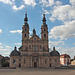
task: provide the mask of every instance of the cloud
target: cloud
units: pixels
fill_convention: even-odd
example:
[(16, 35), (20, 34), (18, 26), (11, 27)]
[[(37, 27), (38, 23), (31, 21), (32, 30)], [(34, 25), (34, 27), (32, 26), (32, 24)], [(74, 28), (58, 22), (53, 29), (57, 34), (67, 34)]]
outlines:
[(29, 5), (34, 7), (37, 3), (36, 4), (35, 0), (23, 0), (26, 5)]
[(54, 5), (54, 0), (48, 0), (50, 6)]
[(15, 43), (15, 45), (21, 45), (21, 43)]
[(49, 41), (49, 45), (55, 46), (64, 45), (64, 41)]
[[(21, 35), (22, 31), (23, 30), (13, 30), (8, 32), (13, 33), (20, 33)], [(32, 34), (32, 31), (29, 31), (30, 34)]]
[(12, 47), (10, 46), (6, 46), (7, 49), (12, 49)]
[(12, 5), (12, 9), (18, 11), (18, 10), (22, 10), (25, 6), (26, 5), (28, 5), (34, 7), (37, 3), (36, 4), (35, 0), (22, 0), (20, 6), (18, 7), (16, 3), (16, 0), (0, 0), (0, 2), (5, 3), (3, 4), (8, 4)]
[(2, 54), (6, 56), (10, 55), (11, 52), (7, 51), (9, 52), (5, 52)]
[(3, 44), (1, 43), (0, 43), (1, 46)]
[(12, 49), (12, 47), (1, 43), (0, 46), (0, 54), (4, 56), (9, 56)]
[(43, 7), (42, 9), (45, 13), (46, 14), (50, 14), (50, 12), (49, 11), (44, 9)]
[(4, 48), (2, 47), (4, 46), (0, 46), (0, 49)]
[[(52, 16), (49, 18), (52, 22), (53, 21), (57, 19), (58, 20), (60, 20), (64, 22), (65, 21), (70, 21), (75, 19), (75, 8), (73, 6), (69, 5), (62, 5), (58, 6), (54, 6), (52, 11), (51, 12)], [(60, 10), (59, 11), (59, 9), (60, 9)]]
[(75, 37), (75, 20), (72, 21), (63, 23), (65, 24), (64, 25), (56, 26), (54, 26), (51, 30), (49, 34), (51, 35), (48, 37), (56, 39), (59, 38), (62, 40), (66, 39), (65, 40), (68, 38), (73, 37)]
[(8, 49), (1, 48), (0, 51), (0, 53), (5, 51), (5, 52), (10, 50)]
[[(47, 6), (46, 7), (53, 5), (54, 0), (47, 0), (49, 1), (45, 0), (39, 0), (39, 3), (42, 4), (42, 8), (43, 7)], [(50, 1), (51, 1), (51, 2), (50, 3)]]
[(32, 34), (32, 31), (29, 31), (30, 34)]
[(0, 33), (2, 33), (2, 29), (0, 29)]
[(72, 59), (75, 55), (75, 47), (70, 47), (72, 48), (66, 47), (67, 48), (63, 47), (56, 47), (56, 51), (57, 49), (60, 53), (61, 54), (65, 54), (65, 53), (70, 55)]
[(13, 48), (10, 46), (5, 45), (1, 44), (0, 47), (0, 51), (8, 51)]
[(22, 31), (23, 30), (12, 30), (14, 31), (10, 31), (10, 33), (20, 33), (21, 35)]
[(75, 43), (72, 44), (75, 45)]
[(12, 8), (17, 11), (17, 10), (21, 10), (26, 6), (22, 5), (21, 5), (18, 7), (15, 5), (14, 4)]
[(50, 7), (50, 8), (56, 5), (57, 6), (61, 5), (63, 3), (59, 1), (49, 0), (39, 0), (39, 3), (43, 4), (42, 5), (42, 7)]
[(75, 0), (70, 0), (70, 2), (74, 7), (75, 5)]
[(17, 10), (15, 11), (20, 10), (22, 10), (25, 6), (24, 5), (20, 5), (18, 8), (16, 4), (15, 6), (15, 1), (17, 0), (0, 0), (0, 2), (4, 2), (3, 3), (12, 5), (13, 10)]
[(3, 3), (12, 5), (12, 1), (10, 0), (0, 0), (0, 2), (4, 2)]

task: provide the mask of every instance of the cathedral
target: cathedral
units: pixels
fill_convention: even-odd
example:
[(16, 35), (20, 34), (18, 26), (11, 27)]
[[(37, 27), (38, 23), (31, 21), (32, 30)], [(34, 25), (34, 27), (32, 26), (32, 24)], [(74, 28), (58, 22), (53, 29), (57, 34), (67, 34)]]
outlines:
[(36, 30), (34, 28), (33, 30), (33, 34), (29, 36), (29, 30), (30, 26), (29, 28), (27, 13), (25, 14), (24, 23), (22, 29), (22, 45), (19, 49), (18, 51), (16, 45), (14, 49), (10, 54), (10, 67), (15, 68), (15, 67), (18, 68), (16, 67), (23, 68), (52, 68), (50, 67), (54, 68), (56, 67), (60, 67), (60, 53), (57, 51), (56, 50), (54, 46), (53, 49), (50, 53), (49, 51), (48, 38), (48, 27), (46, 23), (46, 19), (45, 14), (44, 12), (42, 21), (43, 22), (41, 26), (41, 38), (36, 34)]

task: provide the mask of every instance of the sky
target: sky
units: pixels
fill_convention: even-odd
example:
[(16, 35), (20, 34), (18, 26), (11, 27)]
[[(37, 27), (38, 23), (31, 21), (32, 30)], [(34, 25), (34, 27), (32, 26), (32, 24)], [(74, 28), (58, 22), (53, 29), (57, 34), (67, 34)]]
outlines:
[(21, 30), (22, 32), (22, 27), (24, 23), (25, 12), (27, 11), (28, 20), (30, 35), (32, 34), (33, 28), (35, 28), (36, 32), (39, 37), (41, 37), (40, 32), (41, 34), (41, 28), (40, 30), (42, 23), (42, 18), (43, 12), (45, 12), (47, 21), (46, 22), (48, 26), (49, 38), (49, 47), (51, 52), (53, 50), (51, 49), (55, 46), (57, 51), (61, 52), (60, 53), (60, 54), (64, 54), (65, 53), (70, 55), (72, 59), (75, 55), (75, 0), (0, 0), (0, 54), (4, 56), (9, 56), (11, 51), (15, 49), (14, 48), (15, 44), (17, 47), (17, 49), (21, 46), (22, 42), (21, 43), (22, 39), (22, 37)]

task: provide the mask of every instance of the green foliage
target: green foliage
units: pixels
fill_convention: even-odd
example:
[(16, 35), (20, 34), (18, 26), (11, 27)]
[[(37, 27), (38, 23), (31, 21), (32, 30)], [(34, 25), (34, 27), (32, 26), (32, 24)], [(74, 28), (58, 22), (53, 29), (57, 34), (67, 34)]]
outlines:
[(4, 67), (9, 67), (9, 62), (5, 61), (5, 60), (4, 56), (1, 60), (1, 66)]

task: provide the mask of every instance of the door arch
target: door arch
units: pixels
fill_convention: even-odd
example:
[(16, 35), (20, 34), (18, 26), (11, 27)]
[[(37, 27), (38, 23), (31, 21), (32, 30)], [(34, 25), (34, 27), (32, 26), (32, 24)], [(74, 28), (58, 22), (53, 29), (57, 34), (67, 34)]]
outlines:
[(19, 64), (19, 68), (21, 68), (21, 64)]
[(51, 68), (51, 63), (50, 66)]
[(34, 68), (38, 67), (37, 66), (37, 62), (34, 62)]

